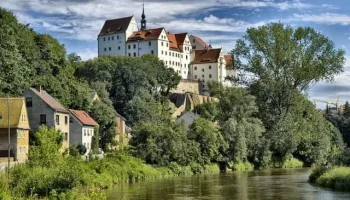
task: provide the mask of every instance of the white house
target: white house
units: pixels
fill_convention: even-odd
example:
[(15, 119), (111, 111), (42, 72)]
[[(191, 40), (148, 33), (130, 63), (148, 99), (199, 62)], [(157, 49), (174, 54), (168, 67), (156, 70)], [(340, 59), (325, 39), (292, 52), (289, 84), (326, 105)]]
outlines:
[[(147, 54), (153, 54), (163, 61), (165, 65), (173, 69), (184, 79), (193, 79), (195, 75), (200, 76), (203, 74), (192, 74), (191, 62), (196, 60), (193, 53), (193, 50), (200, 50), (202, 51), (211, 49), (211, 46), (206, 44), (201, 38), (193, 35), (190, 36), (186, 33), (181, 33), (175, 34), (168, 32), (163, 28), (147, 29), (146, 17), (143, 10), (141, 24), (141, 28), (139, 31), (134, 17), (132, 16), (124, 18), (110, 20), (106, 20), (98, 36), (98, 56), (115, 55), (119, 55), (133, 57), (138, 57)], [(212, 74), (213, 80), (220, 81), (225, 79), (221, 77), (227, 73), (224, 65), (222, 69), (220, 67), (225, 64), (223, 60), (214, 59), (217, 60), (216, 65), (220, 68), (216, 75)], [(211, 59), (211, 53), (202, 55), (208, 55), (208, 58), (201, 56), (201, 59)], [(205, 75), (209, 77), (209, 73)], [(214, 68), (213, 62), (211, 61), (213, 67)]]
[(87, 151), (86, 154), (87, 154), (91, 151), (92, 147), (92, 138), (94, 134), (94, 130), (96, 126), (98, 126), (94, 119), (91, 118), (85, 111), (69, 109), (70, 113), (70, 145), (74, 144), (79, 145), (77, 144), (82, 144), (86, 147)]

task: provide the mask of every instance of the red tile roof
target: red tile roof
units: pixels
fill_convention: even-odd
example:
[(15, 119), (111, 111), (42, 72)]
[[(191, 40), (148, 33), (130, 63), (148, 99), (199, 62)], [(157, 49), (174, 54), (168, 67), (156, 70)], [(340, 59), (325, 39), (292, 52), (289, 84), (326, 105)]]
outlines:
[(142, 30), (133, 32), (133, 33), (128, 39), (128, 41), (147, 40), (154, 40), (158, 39), (160, 35), (164, 28), (158, 28), (156, 29)]
[(229, 69), (233, 69), (233, 62), (232, 55), (224, 55), (224, 56), (226, 63), (226, 68)]
[(69, 113), (67, 109), (62, 106), (58, 101), (51, 96), (44, 90), (41, 89), (40, 93), (37, 89), (31, 88), (29, 89), (32, 91), (39, 97), (49, 106), (53, 109), (58, 112), (67, 113)]
[(174, 34), (167, 32), (169, 33), (167, 33), (170, 44), (170, 50), (178, 51), (182, 52), (183, 51), (183, 47), (184, 41), (187, 35), (187, 33)]
[(209, 48), (209, 45), (205, 42), (199, 37), (192, 35), (196, 40), (196, 42), (197, 42), (201, 45), (206, 48)]
[(209, 49), (207, 50), (194, 50), (195, 56), (194, 61), (193, 59), (192, 64), (212, 63), (217, 63), (220, 56), (221, 50), (222, 49)]
[(126, 31), (130, 23), (133, 16), (129, 16), (131, 17), (120, 18), (118, 19), (106, 20), (99, 34), (99, 36), (101, 36), (105, 35), (121, 33)]
[(84, 111), (80, 110), (75, 110), (69, 109), (70, 113), (84, 125), (97, 126), (98, 126), (97, 122), (92, 118)]

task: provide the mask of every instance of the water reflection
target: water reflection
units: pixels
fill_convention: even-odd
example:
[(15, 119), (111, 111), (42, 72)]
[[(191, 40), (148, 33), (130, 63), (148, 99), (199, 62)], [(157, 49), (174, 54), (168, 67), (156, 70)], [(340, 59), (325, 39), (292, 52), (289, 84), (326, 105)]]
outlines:
[(180, 177), (165, 179), (142, 182), (130, 184), (121, 184), (114, 187), (107, 191), (109, 199), (124, 200), (191, 200), (195, 199), (228, 200), (236, 199), (243, 200), (253, 200), (257, 199), (262, 200), (274, 199), (283, 200), (297, 200), (301, 199), (306, 200), (311, 200), (350, 199), (350, 193), (341, 193), (312, 186), (307, 181), (309, 173), (307, 169), (290, 169), (288, 170), (268, 170), (243, 173), (233, 173), (223, 174), (203, 175), (184, 177)]

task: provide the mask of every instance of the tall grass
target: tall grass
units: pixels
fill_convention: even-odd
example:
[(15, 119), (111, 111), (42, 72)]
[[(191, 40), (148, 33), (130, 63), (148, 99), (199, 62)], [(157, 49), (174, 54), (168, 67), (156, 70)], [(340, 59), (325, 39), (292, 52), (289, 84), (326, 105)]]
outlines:
[(330, 169), (324, 168), (316, 168), (312, 173), (309, 178), (310, 182), (313, 182), (320, 186), (325, 187), (326, 187), (341, 191), (350, 191), (350, 168), (348, 167), (335, 167)]

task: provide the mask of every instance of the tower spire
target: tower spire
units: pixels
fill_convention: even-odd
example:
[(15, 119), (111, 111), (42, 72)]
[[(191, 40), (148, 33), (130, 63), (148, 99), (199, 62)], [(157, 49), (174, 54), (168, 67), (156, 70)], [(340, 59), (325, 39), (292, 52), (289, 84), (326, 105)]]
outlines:
[(146, 24), (147, 20), (146, 22), (146, 16), (144, 12), (144, 0), (143, 2), (143, 9), (141, 17), (142, 17), (141, 24), (141, 30), (145, 30), (146, 28)]

